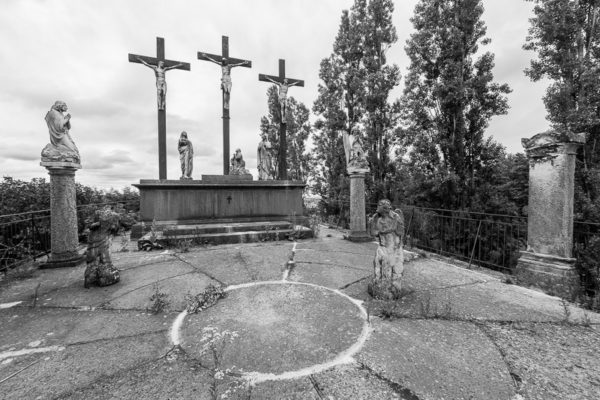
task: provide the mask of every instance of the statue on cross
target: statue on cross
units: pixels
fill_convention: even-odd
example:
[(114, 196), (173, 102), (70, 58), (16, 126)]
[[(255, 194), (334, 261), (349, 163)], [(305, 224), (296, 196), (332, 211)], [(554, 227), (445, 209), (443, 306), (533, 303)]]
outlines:
[(222, 73), (221, 82), (221, 88), (223, 92), (224, 100), (224, 108), (229, 109), (229, 103), (231, 90), (232, 86), (231, 73), (231, 69), (234, 67), (241, 66), (250, 65), (249, 61), (245, 60), (239, 63), (228, 63), (227, 57), (222, 57), (221, 61), (216, 60), (205, 53), (200, 54), (207, 60), (217, 64), (221, 66)]
[(293, 86), (301, 82), (295, 81), (290, 84), (287, 78), (283, 78), (283, 83), (270, 78), (269, 76), (265, 76), (266, 79), (271, 82), (278, 86), (278, 98), (280, 106), (281, 112), (281, 123), (284, 124), (286, 123), (287, 103), (287, 94), (289, 87)]
[(165, 108), (166, 94), (167, 88), (165, 76), (166, 71), (180, 67), (185, 64), (181, 63), (172, 66), (164, 67), (164, 61), (159, 60), (156, 66), (145, 61), (141, 57), (137, 57), (137, 60), (144, 65), (150, 68), (154, 71), (156, 78), (158, 109), (163, 111)]

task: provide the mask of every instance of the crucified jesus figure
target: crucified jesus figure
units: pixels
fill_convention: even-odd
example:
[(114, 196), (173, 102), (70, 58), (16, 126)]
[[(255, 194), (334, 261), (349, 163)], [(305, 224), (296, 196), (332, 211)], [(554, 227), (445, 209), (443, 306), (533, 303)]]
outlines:
[(141, 58), (137, 56), (137, 60), (144, 65), (150, 68), (154, 71), (156, 78), (158, 109), (163, 111), (165, 108), (165, 101), (167, 88), (165, 76), (166, 71), (177, 68), (183, 65), (183, 62), (169, 67), (165, 67), (163, 61), (158, 61), (158, 64), (156, 66), (148, 63)]
[(284, 124), (286, 123), (287, 103), (287, 94), (289, 87), (294, 86), (300, 82), (295, 82), (289, 83), (288, 79), (286, 78), (283, 79), (283, 82), (279, 82), (270, 78), (267, 75), (266, 79), (271, 82), (277, 85), (279, 89), (278, 94), (278, 98), (280, 106), (281, 112), (281, 123)]
[(222, 72), (221, 83), (221, 87), (223, 92), (224, 100), (224, 108), (229, 109), (230, 94), (232, 86), (231, 73), (231, 68), (244, 65), (248, 65), (251, 63), (248, 61), (244, 61), (239, 63), (229, 64), (227, 58), (223, 57), (220, 61), (216, 60), (204, 53), (201, 54), (208, 60), (221, 66)]

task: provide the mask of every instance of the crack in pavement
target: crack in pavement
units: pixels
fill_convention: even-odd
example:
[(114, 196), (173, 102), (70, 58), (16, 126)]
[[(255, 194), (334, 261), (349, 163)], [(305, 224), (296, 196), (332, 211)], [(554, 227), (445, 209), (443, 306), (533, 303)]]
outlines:
[(195, 271), (200, 273), (217, 282), (222, 286), (227, 286), (227, 284), (200, 268), (183, 258), (176, 253), (175, 254), (174, 252), (173, 257), (177, 258), (178, 260), (188, 265), (194, 269)]
[(169, 328), (165, 328), (157, 330), (142, 332), (137, 333), (128, 335), (123, 335), (111, 337), (99, 338), (91, 340), (86, 341), (82, 341), (67, 343), (64, 346), (68, 347), (73, 346), (77, 346), (90, 344), (113, 340), (119, 340), (132, 338), (162, 333), (169, 331)]
[(313, 374), (309, 374), (309, 379), (312, 384), (313, 388), (317, 394), (320, 400), (325, 398), (323, 392), (315, 378)]
[(350, 269), (362, 271), (367, 271), (371, 268), (363, 268), (353, 267), (343, 264), (328, 263), (324, 262), (304, 261), (296, 261), (296, 263), (301, 264), (323, 265), (330, 266), (340, 267)]
[(133, 292), (155, 284), (159, 282), (165, 281), (174, 278), (182, 276), (196, 273), (196, 270), (191, 271), (175, 275), (163, 278), (141, 286), (135, 288), (128, 291), (108, 300), (105, 300), (93, 306), (95, 308), (108, 304)]
[(385, 383), (393, 392), (401, 396), (402, 399), (407, 400), (421, 400), (419, 396), (410, 389), (405, 387), (398, 383), (386, 377), (382, 374), (376, 371), (367, 364), (363, 362), (357, 362), (360, 370), (366, 370), (368, 374), (373, 376)]
[(359, 283), (372, 277), (370, 276), (372, 275), (368, 275), (368, 276), (361, 278), (355, 281), (349, 283), (339, 288), (338, 290), (342, 290), (346, 289), (351, 286), (355, 284)]

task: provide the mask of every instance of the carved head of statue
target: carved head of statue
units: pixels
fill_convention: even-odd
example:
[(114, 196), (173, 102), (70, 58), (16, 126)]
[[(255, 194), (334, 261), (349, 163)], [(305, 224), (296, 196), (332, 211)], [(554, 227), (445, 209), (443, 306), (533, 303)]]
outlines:
[(382, 199), (378, 202), (377, 213), (382, 216), (388, 216), (392, 209), (391, 202), (387, 199)]
[(60, 112), (64, 112), (67, 111), (67, 106), (65, 102), (57, 100), (51, 108)]
[(163, 68), (164, 66), (164, 62), (162, 61), (158, 61), (158, 66), (159, 68)]
[(188, 138), (187, 133), (188, 132), (182, 131), (180, 137), (181, 138), (187, 139)]

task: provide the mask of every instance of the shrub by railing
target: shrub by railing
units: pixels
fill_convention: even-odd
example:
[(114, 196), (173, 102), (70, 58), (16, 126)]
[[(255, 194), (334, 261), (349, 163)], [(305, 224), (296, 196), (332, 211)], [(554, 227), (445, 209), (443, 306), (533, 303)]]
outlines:
[[(41, 256), (50, 252), (51, 235), (50, 220), (50, 210), (34, 211), (0, 216), (0, 271), (6, 271), (24, 260)], [(139, 200), (124, 202), (117, 202), (95, 203), (77, 206), (78, 232), (81, 240), (85, 240), (86, 221), (94, 215), (95, 211), (105, 206), (109, 206), (119, 211), (122, 216), (121, 222), (124, 226), (135, 221), (127, 221), (133, 218), (130, 214), (139, 211)]]

